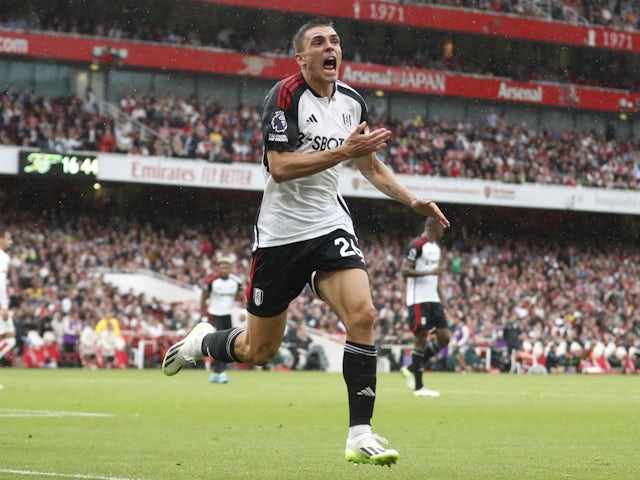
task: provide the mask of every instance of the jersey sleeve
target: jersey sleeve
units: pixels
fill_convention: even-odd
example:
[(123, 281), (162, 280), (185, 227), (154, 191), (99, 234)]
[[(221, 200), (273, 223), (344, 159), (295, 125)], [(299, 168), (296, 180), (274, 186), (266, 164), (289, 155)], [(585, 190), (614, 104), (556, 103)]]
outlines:
[(362, 101), (361, 102), (361, 108), (360, 123), (364, 122), (368, 122), (369, 117), (368, 112), (367, 106), (364, 100), (360, 97)]
[(416, 246), (416, 239), (412, 239), (406, 251), (405, 257), (408, 261), (415, 262), (418, 256), (418, 249)]
[(218, 274), (214, 274), (206, 279), (205, 280), (202, 285), (202, 290), (206, 292), (211, 293), (212, 289), (212, 285), (214, 280), (220, 276)]
[(412, 240), (407, 251), (406, 259), (414, 263), (422, 254), (423, 248), (426, 242), (426, 238), (422, 236)]
[(262, 122), (262, 131), (266, 151), (271, 150), (283, 152), (294, 152), (298, 143), (299, 129), (297, 115), (297, 96), (293, 94), (301, 84), (297, 76), (293, 76), (277, 83), (266, 96), (263, 107)]
[(231, 274), (230, 277), (232, 279), (238, 284), (238, 288), (241, 289), (242, 287), (242, 280), (238, 277), (235, 275)]

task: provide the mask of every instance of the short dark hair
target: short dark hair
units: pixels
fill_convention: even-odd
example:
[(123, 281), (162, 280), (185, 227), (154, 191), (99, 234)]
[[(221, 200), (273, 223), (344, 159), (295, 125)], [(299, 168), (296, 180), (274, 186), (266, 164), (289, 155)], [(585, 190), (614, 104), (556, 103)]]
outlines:
[(292, 45), (295, 53), (300, 53), (303, 48), (303, 38), (307, 31), (313, 28), (323, 26), (328, 26), (334, 28), (334, 24), (332, 20), (324, 17), (317, 17), (302, 25), (298, 30), (294, 36), (292, 40)]

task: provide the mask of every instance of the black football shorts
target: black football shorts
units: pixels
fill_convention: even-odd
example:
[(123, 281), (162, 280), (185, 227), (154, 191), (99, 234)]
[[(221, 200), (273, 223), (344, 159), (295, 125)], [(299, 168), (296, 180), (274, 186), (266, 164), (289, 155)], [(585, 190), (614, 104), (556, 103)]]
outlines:
[(341, 229), (314, 239), (274, 247), (261, 248), (254, 250), (250, 282), (247, 292), (247, 311), (261, 317), (270, 317), (280, 314), (288, 308), (289, 303), (299, 295), (308, 283), (315, 292), (313, 281), (314, 273), (320, 271), (331, 271), (355, 268), (366, 270), (366, 263), (355, 236)]
[(413, 333), (419, 330), (426, 330), (430, 332), (434, 331), (437, 328), (448, 328), (448, 324), (444, 310), (440, 302), (426, 302), (424, 303), (416, 304), (408, 307), (408, 315), (407, 319), (409, 327)]

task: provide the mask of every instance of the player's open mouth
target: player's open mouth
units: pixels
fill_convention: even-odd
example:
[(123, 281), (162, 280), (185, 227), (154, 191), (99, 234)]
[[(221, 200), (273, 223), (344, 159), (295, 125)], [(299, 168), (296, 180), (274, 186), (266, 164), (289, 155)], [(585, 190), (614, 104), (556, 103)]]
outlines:
[(323, 66), (325, 70), (335, 70), (337, 65), (337, 61), (336, 57), (328, 57), (324, 62)]

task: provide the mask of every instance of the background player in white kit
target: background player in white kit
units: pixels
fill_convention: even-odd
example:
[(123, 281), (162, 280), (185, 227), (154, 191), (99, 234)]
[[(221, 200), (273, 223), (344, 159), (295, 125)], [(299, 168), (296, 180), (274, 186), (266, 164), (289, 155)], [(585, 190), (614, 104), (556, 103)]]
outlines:
[(406, 302), (408, 309), (408, 324), (414, 335), (415, 342), (412, 354), (412, 363), (408, 366), (402, 367), (401, 371), (415, 396), (424, 397), (440, 396), (439, 392), (428, 389), (423, 384), (424, 363), (449, 344), (451, 333), (441, 301), (440, 276), (446, 269), (440, 246), (436, 243), (443, 235), (442, 227), (434, 218), (427, 218), (423, 233), (417, 238), (413, 239), (410, 243), (407, 255), (401, 267), (401, 275), (406, 278)]
[[(224, 256), (218, 260), (218, 272), (206, 279), (202, 288), (201, 305), (200, 309), (201, 317), (213, 325), (216, 330), (227, 330), (232, 328), (232, 315), (234, 307), (244, 292), (241, 280), (231, 273), (232, 267), (230, 258)], [(220, 383), (225, 384), (229, 382), (226, 370), (226, 362), (214, 359), (211, 365), (210, 383)]]
[(8, 274), (11, 261), (8, 252), (13, 243), (12, 236), (10, 232), (5, 228), (0, 225), (0, 360), (12, 350), (16, 343), (15, 336), (15, 326), (13, 320), (13, 314), (10, 308), (8, 286)]
[[(292, 39), (299, 72), (276, 83), (265, 99), (262, 120), (264, 143), (263, 170), (265, 174), (265, 187), (256, 225), (252, 267), (247, 294), (247, 328), (213, 332), (213, 327), (203, 322), (197, 325), (186, 338), (169, 349), (162, 364), (165, 375), (174, 375), (186, 364), (207, 355), (227, 362), (240, 361), (263, 366), (279, 351), (286, 325), (288, 305), (308, 284), (317, 296), (328, 304), (344, 324), (347, 333), (343, 359), (343, 376), (346, 384), (349, 408), (349, 427), (344, 458), (350, 462), (389, 465), (398, 461), (398, 451), (384, 447), (378, 442), (383, 440), (372, 432), (371, 423), (376, 395), (376, 354), (373, 325), (377, 318), (364, 259), (356, 238), (350, 213), (337, 187), (343, 161), (352, 160), (365, 178), (382, 192), (422, 215), (434, 217), (446, 228), (450, 224), (434, 202), (418, 198), (397, 181), (391, 170), (378, 159), (376, 153), (385, 148), (391, 132), (384, 128), (368, 131), (366, 105), (359, 93), (338, 79), (342, 58), (340, 39), (330, 20), (318, 19), (303, 25)], [(282, 458), (292, 458), (296, 452), (285, 452)]]

